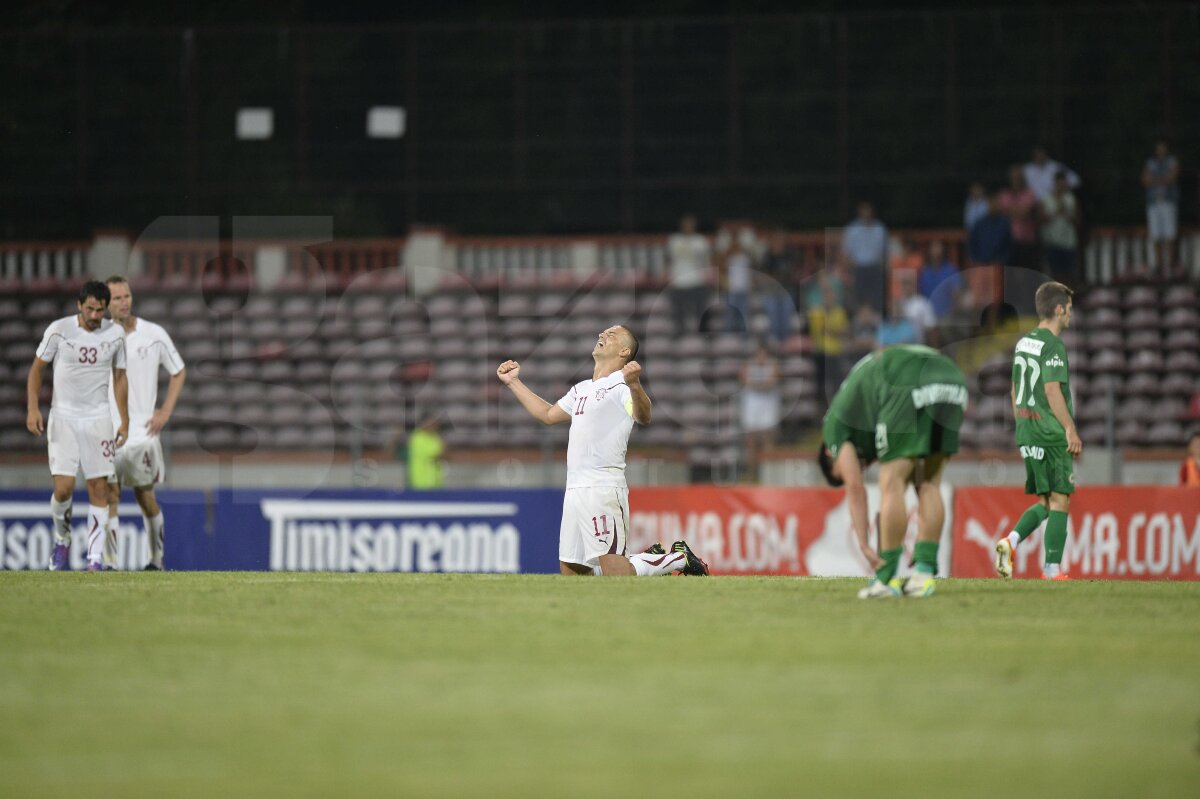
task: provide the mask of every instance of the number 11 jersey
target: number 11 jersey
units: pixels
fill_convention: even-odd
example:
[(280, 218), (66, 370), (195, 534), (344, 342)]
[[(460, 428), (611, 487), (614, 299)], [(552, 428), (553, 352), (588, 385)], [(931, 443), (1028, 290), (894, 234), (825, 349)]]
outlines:
[(567, 488), (594, 487), (627, 487), (625, 472), (627, 446), (633, 426), (631, 393), (620, 370), (597, 380), (585, 380), (576, 384), (556, 404), (571, 416), (567, 458)]
[(1016, 429), (1017, 445), (1066, 446), (1065, 430), (1053, 414), (1046, 397), (1045, 384), (1049, 382), (1059, 383), (1068, 413), (1073, 418), (1073, 402), (1069, 384), (1067, 352), (1062, 340), (1047, 328), (1037, 328), (1021, 337), (1015, 348), (1011, 378), (1015, 391)]

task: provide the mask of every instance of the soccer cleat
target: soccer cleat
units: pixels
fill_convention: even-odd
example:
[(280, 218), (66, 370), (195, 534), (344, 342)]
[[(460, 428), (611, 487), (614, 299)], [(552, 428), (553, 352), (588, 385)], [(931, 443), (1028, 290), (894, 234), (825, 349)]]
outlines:
[(104, 564), (102, 570), (107, 572), (110, 571), (117, 571), (117, 569), (114, 565)]
[(70, 542), (63, 544), (55, 544), (53, 550), (49, 568), (51, 570), (66, 570), (68, 566), (70, 546)]
[(1010, 541), (1006, 538), (1002, 538), (995, 545), (995, 558), (994, 563), (997, 574), (1003, 578), (1011, 578), (1013, 573), (1014, 554), (1014, 549)]
[(901, 596), (901, 591), (897, 588), (890, 584), (881, 582), (878, 578), (872, 580), (868, 586), (860, 590), (857, 595), (859, 599), (882, 598), (896, 598)]
[(643, 550), (643, 554), (658, 555), (662, 555), (666, 554), (666, 551), (660, 543), (656, 542), (649, 547)]
[(100, 572), (104, 570), (102, 563), (95, 561), (89, 561), (87, 567), (87, 572)]
[(152, 562), (144, 567), (143, 571), (162, 571), (163, 569)]
[(1072, 578), (1065, 572), (1060, 571), (1059, 573), (1053, 576), (1049, 577), (1043, 575), (1043, 579), (1050, 580), (1071, 580)]
[(709, 576), (709, 570), (707, 564), (692, 551), (685, 541), (676, 541), (672, 547), (672, 552), (681, 553), (685, 554), (685, 566), (679, 571), (686, 576)]
[(935, 591), (935, 580), (933, 575), (921, 572), (916, 572), (911, 575), (903, 585), (903, 595), (906, 597), (912, 597), (923, 598), (932, 596)]

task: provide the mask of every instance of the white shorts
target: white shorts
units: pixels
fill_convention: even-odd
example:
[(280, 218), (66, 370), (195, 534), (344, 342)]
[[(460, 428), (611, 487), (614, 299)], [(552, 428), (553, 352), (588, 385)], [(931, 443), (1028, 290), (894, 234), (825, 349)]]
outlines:
[(559, 561), (596, 568), (601, 556), (607, 554), (625, 555), (629, 524), (628, 488), (597, 487), (593, 488), (569, 488), (565, 491), (563, 514), (560, 529)]
[(75, 477), (81, 468), (85, 479), (89, 480), (108, 476), (114, 474), (115, 435), (111, 418), (106, 416), (82, 420), (62, 419), (51, 410), (47, 423), (47, 431), (49, 466), (52, 475)]
[(123, 486), (135, 488), (144, 488), (151, 487), (161, 482), (165, 477), (165, 466), (160, 439), (156, 436), (134, 445), (125, 445), (117, 451), (114, 462), (114, 475), (110, 478), (110, 482), (119, 483)]
[(1171, 241), (1177, 239), (1177, 204), (1167, 201), (1159, 201), (1147, 206), (1147, 219), (1149, 238), (1153, 241)]

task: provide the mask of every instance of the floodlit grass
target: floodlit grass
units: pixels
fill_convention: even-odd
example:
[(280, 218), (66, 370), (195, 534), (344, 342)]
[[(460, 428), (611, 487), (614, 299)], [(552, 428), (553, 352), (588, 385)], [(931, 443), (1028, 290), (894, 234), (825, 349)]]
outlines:
[(214, 573), (0, 573), (0, 796), (345, 796), (628, 797), (651, 796), (913, 796), (1196, 796), (1200, 786), (1200, 584), (946, 580), (932, 600), (858, 601), (853, 594), (864, 581), (768, 578), (571, 579), (547, 576), (478, 576)]

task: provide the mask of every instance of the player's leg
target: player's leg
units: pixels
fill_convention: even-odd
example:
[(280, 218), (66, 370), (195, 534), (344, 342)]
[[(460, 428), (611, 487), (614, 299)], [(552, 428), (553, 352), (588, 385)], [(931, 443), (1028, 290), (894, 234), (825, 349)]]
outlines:
[(885, 564), (876, 571), (876, 580), (887, 585), (895, 576), (903, 550), (903, 540), (907, 527), (908, 515), (904, 497), (906, 487), (912, 478), (915, 467), (915, 458), (902, 457), (880, 464), (880, 501), (879, 524), (880, 556)]
[(115, 474), (113, 444), (115, 436), (111, 420), (106, 417), (100, 419), (83, 421), (75, 425), (76, 438), (79, 442), (80, 465), (87, 483), (89, 499), (89, 514), (87, 526), (88, 544), (88, 571), (99, 571), (103, 569), (103, 551), (108, 528), (109, 500), (108, 479)]
[(164, 516), (160, 505), (157, 501), (154, 485), (134, 488), (135, 497), (142, 511), (149, 544), (149, 561), (145, 569), (151, 571), (164, 570), (164, 549), (165, 527)]
[(103, 553), (108, 527), (108, 500), (109, 494), (108, 475), (87, 478), (87, 487), (89, 498), (89, 514), (87, 526), (88, 545), (87, 558), (89, 571), (103, 571)]
[(1070, 495), (1056, 492), (1049, 493), (1048, 501), (1049, 511), (1044, 538), (1045, 560), (1043, 567), (1043, 576), (1048, 579), (1067, 579), (1066, 573), (1060, 568), (1067, 537), (1067, 530)]
[(54, 545), (49, 566), (50, 570), (63, 570), (69, 568), (69, 554), (72, 541), (72, 530), (71, 526), (75, 478), (80, 466), (79, 449), (74, 430), (68, 422), (60, 420), (52, 409), (49, 415), (46, 430), (48, 450), (48, 460), (53, 482), (53, 491), (50, 506), (54, 532)]
[(1049, 516), (1048, 498), (1051, 488), (1050, 473), (1045, 459), (1046, 453), (1045, 448), (1033, 447), (1021, 447), (1026, 473), (1025, 493), (1037, 496), (1037, 501), (1026, 509), (1010, 533), (996, 543), (994, 564), (998, 575), (1007, 579), (1013, 575), (1015, 551), (1020, 542), (1029, 537)]
[(119, 506), (121, 486), (119, 481), (115, 475), (108, 480), (108, 519), (103, 556), (103, 562), (105, 569), (117, 569), (117, 535), (119, 528)]
[(914, 474), (914, 485), (918, 500), (918, 534), (914, 549), (914, 573), (904, 585), (905, 596), (929, 597), (934, 593), (934, 576), (937, 571), (938, 552), (945, 519), (945, 508), (940, 488), (944, 468), (950, 456), (943, 453), (935, 453), (926, 457)]

